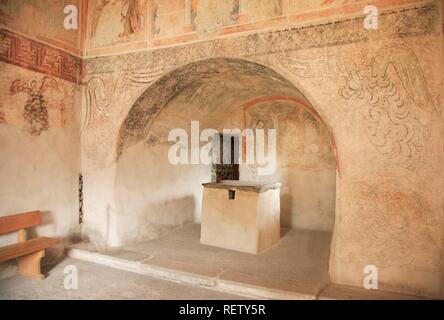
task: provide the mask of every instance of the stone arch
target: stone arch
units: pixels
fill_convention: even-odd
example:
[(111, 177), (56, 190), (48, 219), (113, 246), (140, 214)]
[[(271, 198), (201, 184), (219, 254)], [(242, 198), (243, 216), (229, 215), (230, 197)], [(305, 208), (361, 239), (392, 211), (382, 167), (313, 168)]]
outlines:
[[(152, 139), (153, 130), (160, 119), (168, 114), (170, 104), (184, 96), (200, 99), (209, 105), (209, 109), (219, 109), (235, 103), (242, 113), (251, 106), (272, 101), (290, 104), (308, 111), (325, 129), (329, 138), (334, 154), (335, 163), (333, 171), (339, 173), (336, 145), (331, 127), (326, 123), (309, 99), (292, 83), (277, 72), (268, 67), (256, 62), (235, 58), (212, 58), (190, 63), (168, 72), (149, 85), (134, 102), (121, 126), (118, 135), (117, 144), (116, 183), (118, 189), (122, 179), (123, 166), (127, 168), (131, 165), (131, 161), (124, 156), (133, 146), (156, 144), (156, 136)], [(221, 88), (225, 85), (219, 80), (223, 79), (230, 83), (225, 89), (229, 93), (231, 89), (243, 96), (237, 100), (227, 95), (224, 100), (229, 100), (223, 105), (219, 105)], [(236, 91), (230, 86), (236, 82), (240, 82), (245, 92)], [(184, 206), (193, 205), (193, 201), (184, 200), (180, 205)], [(130, 150), (132, 162), (139, 156)], [(206, 89), (201, 84), (208, 85), (210, 89)], [(122, 164), (122, 158), (126, 160), (126, 165)], [(205, 89), (210, 93), (206, 97)], [(117, 223), (117, 225), (125, 225), (125, 223)], [(237, 127), (242, 128), (243, 122)], [(159, 210), (157, 204), (155, 210)], [(117, 206), (119, 212), (118, 199)]]
[[(214, 71), (207, 66), (213, 63), (217, 65), (225, 64), (231, 68), (242, 66), (249, 72), (262, 76), (267, 76), (272, 78), (284, 85), (297, 91), (300, 96), (299, 102), (310, 107), (328, 129), (334, 143), (334, 136), (332, 128), (321, 115), (315, 104), (305, 91), (300, 88), (287, 78), (273, 68), (254, 61), (241, 58), (229, 58), (223, 57), (204, 59), (189, 63), (166, 72), (160, 76), (146, 88), (142, 92), (131, 105), (128, 112), (119, 129), (116, 147), (116, 158), (118, 159), (126, 147), (135, 143), (144, 137), (149, 131), (150, 127), (165, 105), (184, 89), (192, 83), (200, 78), (203, 74)], [(339, 171), (339, 161), (337, 161), (337, 168)], [(336, 148), (336, 157), (339, 158)]]

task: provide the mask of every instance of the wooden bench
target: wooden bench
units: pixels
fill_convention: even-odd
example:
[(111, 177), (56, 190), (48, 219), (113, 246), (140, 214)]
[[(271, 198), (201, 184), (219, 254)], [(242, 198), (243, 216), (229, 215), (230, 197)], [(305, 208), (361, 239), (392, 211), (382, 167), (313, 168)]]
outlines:
[(41, 211), (33, 211), (13, 215), (0, 217), (0, 234), (3, 234), (17, 231), (18, 235), (18, 243), (16, 244), (0, 247), (0, 262), (7, 261), (13, 259), (18, 258), (18, 268), (20, 273), (25, 276), (30, 278), (42, 280), (44, 276), (41, 272), (41, 267), (40, 260), (45, 254), (45, 249), (60, 243), (60, 239), (45, 237), (38, 237), (27, 241), (25, 229), (42, 224)]

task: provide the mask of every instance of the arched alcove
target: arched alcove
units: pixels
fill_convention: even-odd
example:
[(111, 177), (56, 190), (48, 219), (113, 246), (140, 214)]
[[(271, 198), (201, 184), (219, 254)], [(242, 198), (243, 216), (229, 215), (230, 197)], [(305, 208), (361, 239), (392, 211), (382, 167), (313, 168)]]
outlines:
[(334, 140), (330, 129), (323, 121), (309, 100), (287, 80), (272, 70), (259, 64), (239, 59), (218, 58), (200, 61), (179, 68), (163, 76), (143, 92), (133, 105), (121, 127), (118, 138), (115, 182), (116, 228), (117, 236), (122, 243), (154, 239), (165, 235), (172, 230), (185, 224), (200, 221), (202, 183), (211, 181), (211, 165), (198, 164), (174, 165), (168, 161), (168, 152), (174, 142), (168, 141), (169, 132), (174, 129), (184, 129), (191, 139), (191, 121), (198, 121), (200, 132), (209, 128), (217, 130), (255, 128), (260, 124), (264, 129), (271, 128), (277, 129), (277, 170), (270, 176), (256, 176), (248, 165), (240, 165), (240, 180), (265, 180), (282, 182), (281, 197), (281, 223), (283, 227), (319, 231), (329, 233), (333, 232), (336, 190), (336, 164)]

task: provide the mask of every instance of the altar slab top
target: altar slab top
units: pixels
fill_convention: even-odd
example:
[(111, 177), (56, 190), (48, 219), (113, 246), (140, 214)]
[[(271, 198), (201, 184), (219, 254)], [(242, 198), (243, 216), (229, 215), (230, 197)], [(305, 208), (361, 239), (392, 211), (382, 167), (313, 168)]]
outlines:
[(227, 180), (223, 180), (220, 182), (214, 182), (202, 183), (203, 187), (208, 188), (224, 189), (231, 190), (236, 190), (251, 191), (259, 193), (265, 192), (269, 190), (273, 190), (280, 189), (281, 183), (278, 182), (272, 183), (267, 182), (249, 181)]

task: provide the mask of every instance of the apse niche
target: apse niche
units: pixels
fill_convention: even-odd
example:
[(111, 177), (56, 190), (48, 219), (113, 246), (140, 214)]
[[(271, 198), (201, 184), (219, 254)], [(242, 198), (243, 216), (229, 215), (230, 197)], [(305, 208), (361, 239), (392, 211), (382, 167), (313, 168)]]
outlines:
[[(130, 110), (119, 134), (115, 187), (115, 194), (117, 217), (117, 235), (121, 243), (148, 240), (158, 238), (187, 223), (200, 222), (202, 183), (217, 180), (216, 168), (210, 164), (173, 165), (168, 159), (168, 153), (174, 142), (168, 141), (170, 130), (182, 128), (191, 140), (192, 121), (197, 121), (199, 133), (211, 127), (221, 133), (226, 129), (276, 129), (276, 170), (270, 175), (258, 175), (256, 165), (240, 164), (237, 169), (239, 180), (280, 182), (281, 226), (289, 228), (332, 231), (334, 222), (336, 187), (335, 153), (330, 132), (308, 100), (289, 82), (273, 71), (263, 66), (242, 60), (221, 58), (201, 61), (177, 69), (161, 78), (144, 92)], [(189, 141), (186, 147), (190, 158), (193, 148), (201, 148), (206, 142), (194, 146)]]

